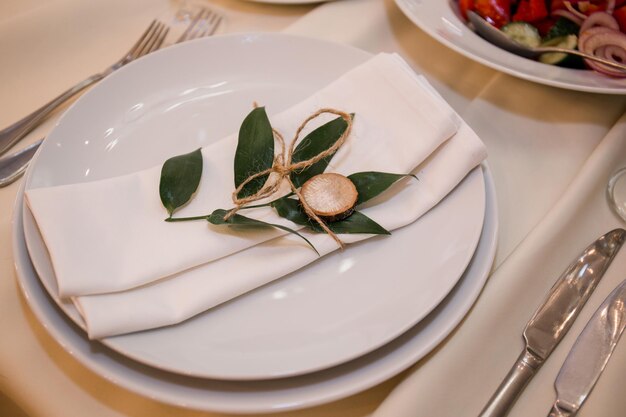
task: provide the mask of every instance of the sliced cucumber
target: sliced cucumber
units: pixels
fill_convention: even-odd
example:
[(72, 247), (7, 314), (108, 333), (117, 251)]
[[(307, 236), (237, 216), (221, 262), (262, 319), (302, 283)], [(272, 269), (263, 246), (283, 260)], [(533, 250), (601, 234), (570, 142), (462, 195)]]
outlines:
[(510, 38), (514, 41), (520, 44), (533, 48), (539, 46), (541, 42), (541, 37), (537, 29), (529, 23), (523, 22), (512, 22), (504, 26), (500, 29)]
[(572, 34), (578, 34), (580, 27), (579, 25), (566, 18), (560, 17), (555, 23), (549, 30), (544, 40), (547, 41), (555, 38), (562, 37)]
[[(566, 49), (575, 49), (577, 46), (577, 41), (578, 39), (576, 35), (571, 34), (571, 35), (564, 36), (551, 39), (543, 43), (541, 46), (551, 46), (558, 47)], [(570, 55), (565, 53), (555, 52), (545, 53), (539, 57), (539, 61), (546, 64), (556, 65), (560, 65), (564, 64), (567, 59)]]

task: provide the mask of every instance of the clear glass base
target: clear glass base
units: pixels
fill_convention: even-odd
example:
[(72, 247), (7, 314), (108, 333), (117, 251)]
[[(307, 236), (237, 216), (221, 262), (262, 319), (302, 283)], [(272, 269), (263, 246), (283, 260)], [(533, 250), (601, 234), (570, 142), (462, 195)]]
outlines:
[(613, 211), (621, 217), (626, 222), (626, 168), (622, 168), (614, 173), (608, 182), (607, 191), (607, 197), (609, 204)]

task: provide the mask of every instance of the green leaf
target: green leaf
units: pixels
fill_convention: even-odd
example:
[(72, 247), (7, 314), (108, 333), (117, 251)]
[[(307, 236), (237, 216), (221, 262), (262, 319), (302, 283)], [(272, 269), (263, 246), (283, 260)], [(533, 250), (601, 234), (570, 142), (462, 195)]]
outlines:
[(354, 183), (358, 193), (357, 205), (361, 204), (377, 196), (403, 177), (411, 176), (417, 179), (414, 175), (408, 174), (396, 174), (371, 171), (369, 172), (362, 172), (349, 175), (348, 178)]
[[(308, 160), (314, 157), (332, 147), (345, 131), (347, 127), (347, 123), (343, 118), (338, 117), (314, 130), (304, 137), (293, 152), (292, 159), (292, 163), (296, 163), (304, 160)], [(301, 171), (291, 173), (290, 178), (296, 187), (301, 187), (307, 180), (316, 175), (323, 173), (334, 155), (334, 153)]]
[(172, 157), (165, 162), (162, 167), (159, 188), (160, 198), (170, 217), (174, 211), (188, 202), (196, 191), (201, 178), (203, 161), (201, 150), (198, 149), (190, 153)]
[[(362, 213), (355, 210), (348, 218), (338, 221), (326, 223), (330, 230), (338, 234), (384, 234), (388, 235), (391, 233)], [(300, 225), (307, 227), (318, 232), (323, 232), (323, 229), (317, 223), (308, 217), (298, 200), (287, 198), (282, 198), (273, 202), (272, 205), (280, 216)]]
[(207, 220), (214, 225), (223, 225), (247, 227), (253, 228), (264, 227), (274, 227), (288, 232), (302, 238), (319, 256), (319, 253), (309, 240), (296, 231), (287, 227), (277, 224), (273, 224), (250, 218), (244, 216), (236, 213), (227, 220), (223, 220), (229, 211), (222, 209), (217, 209), (207, 217)]
[[(263, 171), (272, 167), (274, 158), (274, 139), (271, 125), (265, 111), (264, 107), (259, 107), (252, 110), (243, 121), (239, 131), (238, 143), (234, 159), (234, 173), (235, 187), (239, 187), (244, 181), (252, 175)], [(269, 174), (257, 178), (246, 184), (238, 195), (241, 198), (253, 195), (261, 189), (267, 180)]]
[(341, 234), (373, 234), (390, 235), (391, 233), (374, 221), (359, 211), (355, 211), (351, 215), (344, 219), (339, 221), (333, 222), (327, 224), (334, 233)]
[(312, 227), (319, 226), (307, 216), (298, 200), (284, 197), (272, 202), (271, 206), (276, 209), (278, 215), (291, 221), (296, 224), (303, 226)]

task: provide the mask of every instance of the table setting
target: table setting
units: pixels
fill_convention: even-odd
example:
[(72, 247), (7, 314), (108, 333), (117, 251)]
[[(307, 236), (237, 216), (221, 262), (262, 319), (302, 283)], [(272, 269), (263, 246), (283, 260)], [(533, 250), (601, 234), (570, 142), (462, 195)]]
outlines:
[[(619, 388), (625, 384), (626, 344), (620, 340), (626, 318), (624, 306), (626, 198), (621, 175), (626, 164), (626, 78), (606, 74), (620, 70), (621, 52), (612, 44), (588, 49), (602, 40), (620, 41), (621, 2), (568, 3), (540, 18), (561, 30), (576, 22), (576, 32), (559, 33), (558, 40), (577, 38), (580, 52), (598, 54), (582, 62), (587, 69), (550, 65), (507, 52), (477, 34), (476, 13), (503, 29), (527, 24), (517, 19), (534, 0), (515, 2), (504, 26), (477, 1), (351, 0), (328, 1), (158, 0), (92, 2), (27, 0), (0, 4), (1, 91), (0, 138), (1, 271), (0, 416), (220, 416), (224, 415), (355, 416), (436, 416), (620, 415), (626, 404)], [(545, 47), (558, 44), (546, 34)]]

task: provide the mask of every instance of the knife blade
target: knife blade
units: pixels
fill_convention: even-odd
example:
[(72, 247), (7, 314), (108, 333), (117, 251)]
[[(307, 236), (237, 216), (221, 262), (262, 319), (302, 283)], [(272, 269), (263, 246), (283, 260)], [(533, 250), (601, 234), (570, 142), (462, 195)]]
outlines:
[(506, 415), (522, 391), (567, 332), (608, 267), (626, 239), (626, 229), (615, 229), (599, 238), (585, 249), (569, 266), (557, 280), (544, 301), (527, 324), (523, 333), (525, 346), (518, 359), (478, 417), (502, 417)]
[(555, 387), (557, 394), (557, 398), (548, 417), (574, 417), (589, 395), (606, 366), (626, 326), (626, 280), (616, 287), (596, 311), (579, 336), (567, 357), (555, 381)]

